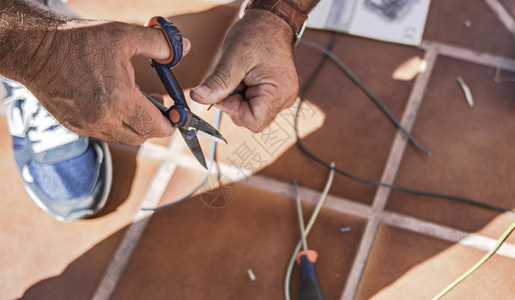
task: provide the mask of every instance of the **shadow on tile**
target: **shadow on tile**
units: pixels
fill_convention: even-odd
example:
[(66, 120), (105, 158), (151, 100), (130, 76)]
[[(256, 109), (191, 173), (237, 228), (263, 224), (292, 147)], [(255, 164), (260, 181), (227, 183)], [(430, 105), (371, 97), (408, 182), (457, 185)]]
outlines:
[[(201, 195), (171, 208), (160, 211), (153, 215), (111, 299), (281, 299), (283, 295), (283, 279), (288, 260), (298, 236), (294, 199), (264, 192), (237, 183), (232, 200), (227, 206), (215, 208), (207, 206)], [(325, 209), (321, 214), (308, 240), (311, 246), (319, 252), (318, 270), (329, 300), (337, 298), (341, 293), (365, 226), (364, 220)], [(59, 275), (38, 282), (27, 290), (23, 299), (90, 299), (106, 266), (94, 263), (99, 260), (104, 260), (109, 253), (102, 250), (118, 242), (126, 228), (122, 229), (91, 248), (73, 262)], [(299, 271), (295, 266), (291, 289), (293, 298), (297, 298)], [(245, 272), (251, 268), (256, 276), (256, 281), (250, 281)], [(352, 232), (340, 233), (339, 227), (352, 227)], [(312, 210), (313, 206), (304, 206), (305, 216)], [(210, 195), (220, 193), (220, 190), (213, 190)]]
[(113, 159), (113, 182), (108, 200), (104, 208), (97, 214), (89, 219), (100, 218), (115, 212), (121, 204), (122, 205), (128, 198), (132, 190), (137, 164), (137, 154), (131, 152), (115, 149), (111, 146), (110, 149)]
[(26, 290), (20, 299), (56, 300), (73, 299), (82, 300), (91, 299), (102, 277), (106, 267), (109, 263), (114, 253), (122, 239), (125, 232), (125, 227), (111, 235), (88, 250), (78, 258), (70, 263), (61, 274), (40, 281), (35, 283)]

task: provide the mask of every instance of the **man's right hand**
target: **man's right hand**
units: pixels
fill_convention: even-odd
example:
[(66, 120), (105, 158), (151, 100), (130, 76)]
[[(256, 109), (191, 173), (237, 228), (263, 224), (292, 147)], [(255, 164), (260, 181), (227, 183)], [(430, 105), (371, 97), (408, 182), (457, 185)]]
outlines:
[[(151, 102), (142, 95), (135, 82), (134, 69), (130, 59), (136, 55), (159, 59), (166, 59), (171, 55), (169, 46), (163, 33), (158, 29), (117, 22), (83, 20), (53, 21), (57, 25), (43, 28), (38, 21), (30, 21), (31, 8), (17, 1), (5, 0), (12, 5), (20, 5), (21, 11), (26, 10), (24, 24), (11, 25), (16, 17), (8, 22), (0, 22), (0, 74), (24, 84), (47, 110), (62, 124), (69, 129), (81, 135), (90, 136), (103, 140), (135, 145), (143, 143), (147, 139), (153, 137), (165, 137), (172, 134), (173, 128), (170, 123)], [(184, 54), (189, 52), (190, 42), (184, 38)], [(47, 17), (34, 15), (34, 20)], [(51, 14), (47, 23), (52, 24)]]
[[(170, 55), (170, 48), (163, 34), (159, 29), (149, 28), (117, 22), (97, 23), (89, 21), (77, 20), (59, 28), (54, 38), (43, 66), (26, 84), (43, 106), (63, 125), (78, 134), (95, 137), (107, 141), (115, 141), (127, 144), (140, 144), (150, 137), (165, 137), (172, 134), (173, 129), (169, 121), (141, 93), (136, 83), (131, 58), (137, 54), (158, 59), (167, 59)], [(185, 54), (189, 49), (189, 42), (185, 39)]]

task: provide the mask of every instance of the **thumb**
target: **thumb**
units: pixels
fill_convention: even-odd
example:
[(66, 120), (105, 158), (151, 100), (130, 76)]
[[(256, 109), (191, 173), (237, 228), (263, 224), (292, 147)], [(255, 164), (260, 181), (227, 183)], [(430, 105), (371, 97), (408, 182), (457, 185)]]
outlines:
[(233, 92), (243, 80), (246, 75), (242, 67), (242, 64), (221, 60), (218, 64), (213, 72), (205, 80), (202, 84), (194, 88), (190, 92), (190, 97), (195, 101), (204, 104), (215, 104), (220, 102), (229, 96), (229, 94)]
[[(134, 46), (134, 55), (141, 55), (146, 57), (160, 60), (164, 60), (168, 58), (172, 55), (167, 39), (161, 29), (156, 28), (152, 28), (134, 25), (133, 29), (131, 32), (132, 42)], [(187, 39), (183, 37), (183, 57), (191, 50), (191, 42)]]

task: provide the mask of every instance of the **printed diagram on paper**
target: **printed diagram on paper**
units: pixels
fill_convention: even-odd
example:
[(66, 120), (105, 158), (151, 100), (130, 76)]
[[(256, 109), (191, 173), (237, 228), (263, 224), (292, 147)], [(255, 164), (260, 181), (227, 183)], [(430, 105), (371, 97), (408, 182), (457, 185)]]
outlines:
[(337, 31), (359, 36), (408, 45), (418, 45), (421, 43), (428, 10), (430, 4), (430, 0), (321, 0), (309, 15), (307, 26), (308, 28)]

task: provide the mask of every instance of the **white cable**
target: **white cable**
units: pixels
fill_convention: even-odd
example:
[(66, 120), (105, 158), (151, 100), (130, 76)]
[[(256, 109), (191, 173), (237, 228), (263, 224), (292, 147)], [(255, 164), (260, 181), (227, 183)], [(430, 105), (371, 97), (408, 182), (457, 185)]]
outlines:
[[(326, 184), (307, 225), (305, 232), (306, 238), (309, 233), (316, 220), (321, 209), (326, 199), (333, 181), (335, 171), (334, 170), (335, 163), (331, 161), (331, 167), (329, 175)], [(290, 300), (290, 286), (291, 276), (293, 268), (295, 262), (295, 258), (300, 250), (302, 242), (302, 240), (299, 240), (289, 262), (285, 276), (284, 287), (285, 300)]]

